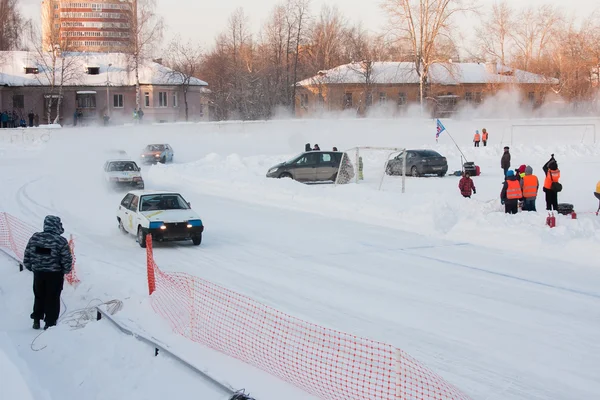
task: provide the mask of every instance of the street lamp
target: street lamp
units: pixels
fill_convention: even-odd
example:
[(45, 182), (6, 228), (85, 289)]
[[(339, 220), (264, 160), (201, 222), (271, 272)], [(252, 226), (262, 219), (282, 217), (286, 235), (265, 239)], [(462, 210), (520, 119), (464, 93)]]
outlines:
[(106, 102), (107, 116), (110, 117), (110, 113), (109, 96), (109, 72), (110, 68), (112, 65), (112, 63), (109, 63), (107, 69), (106, 88)]

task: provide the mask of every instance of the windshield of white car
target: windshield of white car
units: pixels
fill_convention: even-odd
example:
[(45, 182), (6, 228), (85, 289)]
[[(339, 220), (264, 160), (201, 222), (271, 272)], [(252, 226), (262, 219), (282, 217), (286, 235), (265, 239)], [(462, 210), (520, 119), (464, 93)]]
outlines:
[(186, 201), (178, 194), (156, 194), (154, 195), (143, 195), (141, 199), (140, 212), (150, 211), (175, 210), (190, 209)]
[(165, 146), (163, 145), (148, 145), (145, 150), (146, 151), (163, 151), (165, 150)]
[(138, 171), (137, 165), (133, 162), (129, 162), (126, 161), (122, 162), (111, 162), (109, 165), (108, 171), (111, 172), (134, 171)]

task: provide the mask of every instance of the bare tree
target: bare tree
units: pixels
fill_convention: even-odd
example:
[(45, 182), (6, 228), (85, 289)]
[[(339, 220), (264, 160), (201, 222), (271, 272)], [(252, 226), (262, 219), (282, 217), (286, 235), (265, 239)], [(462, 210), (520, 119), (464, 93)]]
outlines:
[(383, 7), (388, 15), (392, 32), (401, 40), (406, 40), (411, 45), (413, 61), (415, 66), (415, 70), (419, 77), (420, 91), (420, 102), (422, 108), (425, 99), (430, 67), (435, 63), (448, 61), (447, 55), (439, 53), (439, 47), (441, 40), (452, 41), (450, 34), (453, 18), (459, 14), (474, 10), (474, 5), (468, 0), (384, 0)]
[[(71, 54), (71, 43), (68, 36), (60, 37), (52, 22), (52, 18), (44, 18), (41, 20), (48, 24), (47, 29), (41, 30), (32, 25), (29, 32), (30, 47), (33, 49), (38, 70), (36, 78), (40, 85), (49, 86), (49, 92), (45, 93), (46, 101), (46, 116), (48, 124), (58, 124), (60, 120), (60, 110), (63, 98), (64, 86), (76, 84), (80, 80), (84, 73), (82, 64), (79, 59)], [(52, 120), (52, 109), (56, 105), (56, 116)], [(43, 37), (41, 32), (44, 32)]]
[(0, 51), (5, 51), (18, 49), (22, 46), (24, 37), (24, 28), (28, 21), (23, 18), (18, 7), (18, 0), (0, 0)]
[(344, 47), (344, 42), (346, 38), (346, 28), (347, 24), (346, 20), (337, 7), (332, 7), (324, 5), (321, 10), (320, 14), (310, 27), (308, 35), (310, 58), (309, 64), (314, 71), (329, 69), (344, 63), (343, 55)]
[(530, 7), (523, 10), (515, 18), (520, 22), (515, 24), (512, 30), (511, 35), (515, 45), (515, 52), (514, 57), (518, 67), (529, 71), (540, 72), (538, 69), (545, 51), (555, 36), (556, 30), (563, 18), (559, 10), (553, 6), (549, 5), (544, 5), (537, 9), (534, 9)]
[(291, 110), (292, 114), (295, 114), (296, 96), (296, 84), (298, 81), (298, 69), (300, 54), (300, 48), (305, 32), (309, 17), (309, 8), (310, 0), (293, 0), (291, 8), (293, 12), (294, 19), (295, 41), (294, 64), (293, 69), (293, 86), (291, 100)]
[(510, 45), (512, 40), (511, 33), (514, 29), (513, 9), (504, 1), (493, 5), (491, 15), (483, 21), (482, 25), (476, 29), (478, 53), (485, 60), (491, 59), (505, 65), (508, 61)]
[(129, 51), (131, 59), (131, 69), (135, 72), (136, 88), (136, 109), (140, 108), (141, 99), (139, 75), (139, 69), (141, 64), (147, 59), (151, 59), (157, 47), (162, 40), (164, 31), (164, 18), (155, 12), (156, 6), (156, 0), (131, 0), (132, 9), (130, 16), (130, 27), (132, 35), (130, 47)]
[(183, 92), (185, 109), (185, 120), (188, 121), (189, 117), (189, 111), (187, 93), (192, 82), (198, 75), (202, 58), (202, 50), (198, 45), (191, 42), (183, 44), (180, 37), (175, 37), (168, 47), (167, 66), (171, 69), (167, 71), (167, 81), (177, 84)]

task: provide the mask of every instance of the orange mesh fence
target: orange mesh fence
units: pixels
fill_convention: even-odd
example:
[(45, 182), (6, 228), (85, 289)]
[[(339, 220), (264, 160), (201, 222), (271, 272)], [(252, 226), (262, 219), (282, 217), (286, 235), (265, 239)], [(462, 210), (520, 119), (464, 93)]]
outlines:
[(390, 345), (334, 330), (301, 320), (227, 289), (200, 278), (183, 273), (169, 273), (161, 271), (156, 264), (152, 254), (152, 240), (149, 235), (147, 239), (148, 283), (154, 310), (169, 321), (174, 331), (188, 338), (259, 368), (292, 384), (321, 399), (344, 400), (394, 400), (398, 399), (415, 400), (444, 399), (467, 400), (467, 396), (404, 352)]
[[(0, 212), (0, 249), (20, 262), (23, 261), (25, 249), (30, 238), (37, 230), (32, 226), (9, 214), (4, 212)], [(77, 276), (75, 266), (74, 241), (71, 236), (69, 243), (73, 257), (73, 263), (71, 272), (64, 276), (68, 283), (73, 284), (80, 282)]]

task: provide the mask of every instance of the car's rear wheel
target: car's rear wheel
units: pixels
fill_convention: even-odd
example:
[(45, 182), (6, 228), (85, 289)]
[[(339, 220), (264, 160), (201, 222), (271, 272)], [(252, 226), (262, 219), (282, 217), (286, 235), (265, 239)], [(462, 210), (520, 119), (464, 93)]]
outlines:
[(166, 164), (166, 158), (164, 155), (160, 160), (160, 161), (162, 164)]
[(137, 239), (138, 242), (141, 248), (146, 248), (146, 236), (144, 231), (141, 226), (139, 228), (138, 226)]
[(202, 233), (199, 234), (192, 237), (192, 239), (193, 245), (197, 246), (201, 244), (202, 240)]
[(291, 174), (286, 172), (285, 172), (281, 174), (280, 173), (279, 178), (288, 178), (292, 179), (293, 178)]
[(411, 175), (414, 177), (418, 177), (419, 175), (418, 170), (416, 166), (413, 166), (411, 169)]
[(444, 172), (439, 172), (438, 175), (439, 177), (443, 177), (447, 174)]

